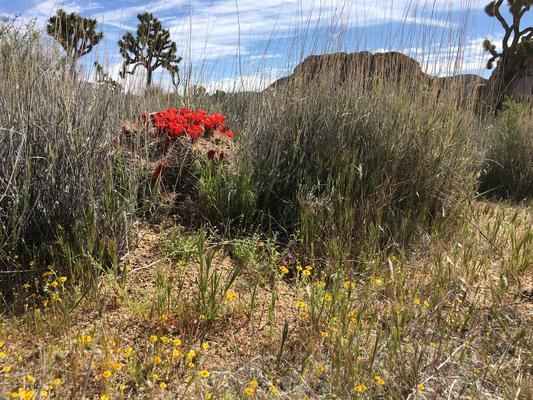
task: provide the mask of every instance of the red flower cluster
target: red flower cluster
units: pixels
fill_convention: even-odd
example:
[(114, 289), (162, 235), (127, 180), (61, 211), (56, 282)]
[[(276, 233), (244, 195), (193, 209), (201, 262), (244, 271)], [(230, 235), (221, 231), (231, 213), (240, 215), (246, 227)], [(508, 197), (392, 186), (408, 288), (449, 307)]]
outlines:
[(234, 133), (228, 127), (224, 125), (225, 119), (224, 115), (216, 113), (209, 115), (203, 110), (192, 111), (188, 108), (174, 109), (176, 108), (169, 108), (165, 111), (157, 112), (149, 115), (143, 113), (141, 117), (144, 123), (150, 118), (150, 121), (160, 134), (166, 135), (168, 140), (175, 140), (184, 133), (194, 139), (211, 133), (216, 132), (231, 139), (234, 137)]

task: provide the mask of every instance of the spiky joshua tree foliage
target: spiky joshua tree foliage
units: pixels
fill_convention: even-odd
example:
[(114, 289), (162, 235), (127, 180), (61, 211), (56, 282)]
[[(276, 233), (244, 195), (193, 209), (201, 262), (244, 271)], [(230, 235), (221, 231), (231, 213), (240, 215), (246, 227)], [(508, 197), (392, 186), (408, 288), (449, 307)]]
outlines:
[(62, 9), (58, 9), (55, 15), (50, 18), (46, 27), (47, 33), (55, 39), (62, 46), (66, 53), (66, 58), (70, 63), (74, 71), (78, 59), (90, 53), (97, 44), (101, 41), (104, 36), (103, 32), (97, 32), (96, 28), (97, 24), (97, 19), (85, 18), (76, 13), (67, 13)]
[(487, 64), (487, 69), (492, 69), (497, 62), (497, 90), (501, 93), (496, 93), (501, 99), (509, 85), (521, 71), (524, 67), (523, 63), (528, 58), (533, 56), (533, 27), (521, 27), (522, 19), (527, 12), (530, 11), (533, 4), (533, 0), (506, 0), (510, 16), (507, 20), (500, 10), (505, 0), (492, 1), (485, 7), (485, 11), (489, 16), (498, 20), (504, 29), (504, 35), (501, 45), (500, 51), (495, 44), (488, 39), (484, 41), (483, 47), (491, 56)]
[[(143, 13), (136, 16), (140, 21), (137, 28), (136, 36), (129, 32), (126, 33), (118, 43), (120, 52), (124, 59), (120, 76), (124, 78), (126, 74), (134, 74), (138, 67), (144, 67), (146, 70), (146, 81), (147, 87), (151, 86), (153, 78), (153, 72), (157, 69), (161, 67), (165, 69), (170, 73), (174, 87), (179, 84), (179, 64), (183, 58), (176, 56), (176, 44), (170, 38), (170, 33), (168, 29), (163, 29), (161, 22), (150, 13)], [(133, 68), (128, 69), (129, 65)]]

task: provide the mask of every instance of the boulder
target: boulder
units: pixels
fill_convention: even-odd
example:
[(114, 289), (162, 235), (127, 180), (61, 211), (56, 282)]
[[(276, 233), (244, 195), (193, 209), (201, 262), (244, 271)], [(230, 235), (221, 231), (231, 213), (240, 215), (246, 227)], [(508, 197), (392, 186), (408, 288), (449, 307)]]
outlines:
[(372, 53), (364, 51), (353, 53), (338, 53), (309, 56), (295, 68), (292, 75), (279, 79), (265, 90), (270, 91), (293, 85), (306, 88), (322, 83), (338, 87), (352, 84), (358, 87), (369, 88), (372, 84), (373, 78), (377, 78), (381, 81), (401, 82), (414, 87), (422, 85), (436, 85), (438, 92), (444, 89), (458, 88), (462, 96), (466, 97), (473, 94), (477, 96), (488, 81), (477, 75), (472, 74), (458, 75), (447, 77), (436, 77), (426, 74), (416, 60), (399, 52)]
[(309, 85), (327, 80), (327, 82), (334, 86), (345, 85), (363, 78), (366, 82), (369, 77), (377, 76), (396, 81), (408, 79), (413, 81), (427, 80), (428, 76), (423, 71), (417, 61), (399, 52), (378, 53), (374, 54), (367, 52), (345, 53), (341, 52), (332, 54), (314, 55), (308, 57), (296, 67), (292, 75), (280, 79), (273, 83), (267, 90), (279, 88), (292, 84), (303, 85)]

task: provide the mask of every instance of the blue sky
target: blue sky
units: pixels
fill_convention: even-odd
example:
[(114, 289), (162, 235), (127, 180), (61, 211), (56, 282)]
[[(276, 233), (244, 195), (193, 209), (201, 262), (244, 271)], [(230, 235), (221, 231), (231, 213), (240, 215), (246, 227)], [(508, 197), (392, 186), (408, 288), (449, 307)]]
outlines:
[[(486, 16), (483, 9), (488, 0), (129, 0), (0, 0), (0, 15), (9, 16), (20, 14), (21, 21), (34, 19), (40, 27), (44, 26), (48, 17), (61, 7), (98, 20), (106, 38), (84, 62), (88, 66), (96, 59), (107, 68), (111, 75), (117, 77), (121, 62), (116, 43), (126, 30), (136, 30), (136, 13), (149, 11), (159, 18), (178, 44), (179, 54), (183, 56), (182, 71), (193, 82), (202, 83), (210, 89), (260, 89), (275, 79), (288, 74), (306, 55), (337, 51), (374, 51), (399, 50), (417, 59), (428, 73), (439, 75), (468, 72), (489, 75), (483, 68), (487, 58), (480, 47), (484, 38), (501, 38), (501, 27), (496, 20)], [(523, 27), (533, 25), (533, 10), (523, 21)], [(163, 86), (168, 85), (168, 77), (161, 74), (157, 77)], [(130, 78), (133, 82), (143, 77)]]

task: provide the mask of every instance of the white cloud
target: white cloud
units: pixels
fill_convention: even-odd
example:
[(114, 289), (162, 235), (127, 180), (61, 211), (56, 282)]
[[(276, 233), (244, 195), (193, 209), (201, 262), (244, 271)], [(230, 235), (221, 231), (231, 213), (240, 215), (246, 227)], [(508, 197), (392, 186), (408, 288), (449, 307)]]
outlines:
[[(180, 44), (180, 54), (185, 54), (187, 61), (210, 60), (228, 56), (255, 54), (257, 50), (257, 41), (267, 41), (271, 39), (271, 46), (281, 38), (294, 37), (312, 47), (317, 45), (317, 27), (324, 28), (330, 32), (345, 30), (352, 27), (369, 27), (377, 24), (394, 22), (446, 28), (453, 28), (456, 24), (448, 17), (440, 15), (459, 9), (482, 8), (484, 2), (480, 0), (444, 0), (426, 1), (414, 6), (412, 0), (385, 0), (381, 2), (344, 0), (253, 0), (217, 0), (209, 4), (201, 0), (157, 0), (146, 4), (124, 7), (93, 15), (100, 21), (111, 26), (131, 30), (135, 29), (135, 14), (148, 10), (160, 16), (170, 28), (174, 40)], [(294, 44), (287, 40), (286, 47)]]

